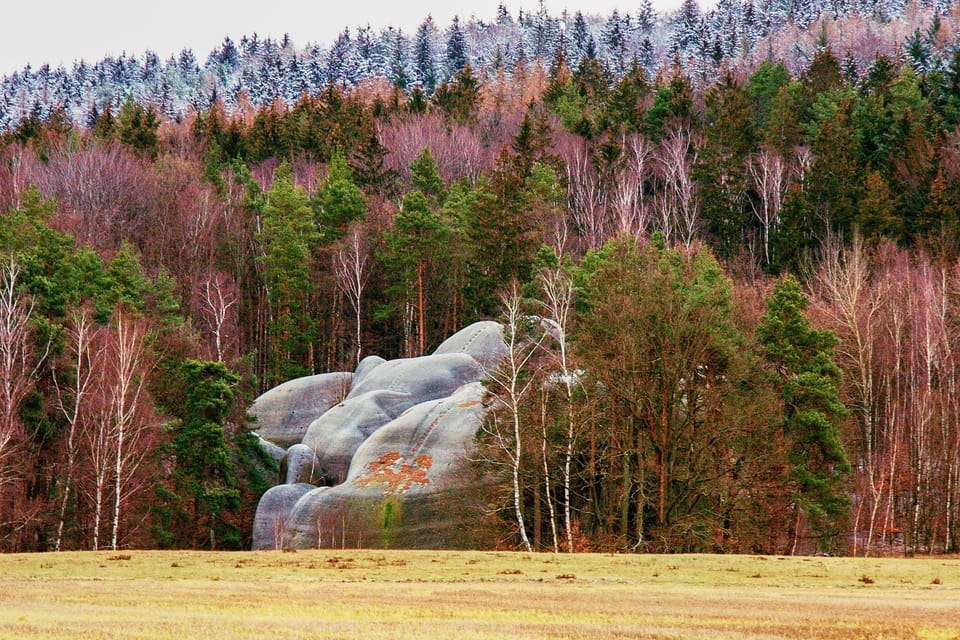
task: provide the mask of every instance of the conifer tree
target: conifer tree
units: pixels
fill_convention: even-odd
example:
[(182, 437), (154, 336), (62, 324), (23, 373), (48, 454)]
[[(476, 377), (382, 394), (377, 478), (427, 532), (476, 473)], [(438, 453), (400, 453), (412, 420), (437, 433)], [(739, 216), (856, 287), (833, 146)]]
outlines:
[(423, 89), (424, 93), (428, 96), (432, 95), (438, 81), (435, 58), (434, 41), (436, 30), (432, 17), (428, 16), (426, 20), (419, 25), (415, 38), (413, 54), (413, 62), (416, 74), (416, 80)]
[(271, 385), (310, 373), (312, 369), (311, 352), (315, 322), (310, 304), (312, 289), (310, 270), (313, 254), (319, 238), (309, 200), (305, 192), (294, 184), (289, 165), (285, 161), (276, 172), (273, 185), (264, 195), (262, 233), (264, 277), (270, 301), (269, 332), (271, 340), (268, 369), (264, 374)]
[(466, 39), (460, 24), (458, 16), (454, 16), (449, 32), (446, 45), (446, 69), (448, 76), (453, 76), (458, 74), (468, 63), (468, 55)]
[[(804, 518), (824, 549), (832, 545), (831, 537), (839, 533), (849, 512), (849, 500), (844, 487), (844, 479), (851, 469), (840, 440), (839, 422), (848, 413), (839, 398), (838, 387), (840, 371), (833, 359), (833, 349), (839, 342), (833, 332), (811, 328), (805, 314), (809, 302), (796, 278), (789, 277), (776, 285), (767, 302), (767, 309), (757, 330), (757, 336), (779, 380), (781, 398), (784, 408), (783, 430), (789, 442), (790, 480), (793, 489), (797, 524)], [(800, 526), (794, 525), (794, 552), (801, 533)]]
[(172, 429), (172, 446), (175, 462), (173, 477), (179, 496), (184, 502), (179, 509), (185, 517), (184, 530), (174, 525), (175, 518), (169, 518), (172, 530), (164, 532), (175, 545), (213, 549), (241, 549), (241, 533), (230, 517), (240, 509), (240, 496), (235, 475), (234, 462), (226, 431), (226, 420), (233, 407), (234, 389), (240, 378), (222, 363), (187, 360), (182, 365), (184, 404), (174, 408), (179, 421)]
[(367, 204), (365, 195), (355, 182), (353, 170), (340, 153), (334, 153), (327, 167), (327, 175), (320, 185), (315, 203), (317, 210), (317, 218), (324, 241), (335, 241), (343, 237), (349, 225), (365, 216)]
[(446, 188), (440, 175), (434, 158), (429, 147), (426, 147), (414, 160), (411, 164), (411, 183), (414, 190), (421, 192), (434, 206), (441, 206), (446, 196)]

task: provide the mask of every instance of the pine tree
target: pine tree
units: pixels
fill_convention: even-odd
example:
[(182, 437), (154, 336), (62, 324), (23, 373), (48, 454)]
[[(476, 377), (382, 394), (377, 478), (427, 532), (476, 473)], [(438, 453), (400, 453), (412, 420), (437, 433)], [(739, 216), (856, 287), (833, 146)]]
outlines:
[(404, 198), (402, 207), (394, 219), (394, 228), (385, 234), (384, 241), (386, 248), (383, 258), (392, 294), (396, 301), (394, 305), (395, 312), (402, 315), (407, 308), (416, 309), (416, 348), (412, 350), (408, 344), (409, 355), (423, 355), (435, 337), (428, 334), (427, 322), (432, 314), (428, 310), (433, 296), (429, 296), (430, 281), (438, 278), (446, 262), (444, 258), (449, 232), (440, 217), (434, 210), (423, 193), (415, 191)]
[(411, 173), (411, 184), (413, 189), (419, 192), (427, 198), (433, 206), (441, 206), (446, 196), (446, 188), (438, 170), (435, 160), (429, 147), (425, 147), (410, 165)]
[(401, 30), (394, 30), (390, 28), (384, 35), (389, 52), (389, 58), (386, 73), (393, 86), (402, 91), (406, 91), (411, 83), (412, 79), (412, 71), (410, 67), (409, 52), (410, 43)]
[(159, 117), (152, 105), (145, 108), (136, 102), (130, 97), (122, 106), (118, 115), (117, 124), (117, 135), (119, 140), (149, 158), (154, 159), (158, 151), (158, 137), (157, 133), (160, 123)]
[(365, 217), (367, 208), (366, 197), (355, 182), (353, 170), (340, 153), (334, 153), (327, 166), (327, 178), (322, 181), (316, 197), (317, 215), (323, 239), (329, 243), (342, 238), (350, 224)]
[[(832, 332), (812, 329), (805, 315), (808, 303), (799, 283), (791, 276), (776, 285), (767, 302), (767, 310), (757, 330), (757, 336), (779, 381), (784, 413), (782, 428), (789, 441), (791, 467), (788, 479), (792, 486), (798, 521), (803, 515), (823, 548), (830, 549), (832, 537), (839, 533), (849, 512), (849, 500), (842, 482), (851, 469), (841, 443), (839, 424), (847, 412), (839, 398), (838, 385), (840, 371), (833, 360), (833, 349), (839, 342)], [(802, 533), (797, 529), (794, 533), (795, 541)]]
[(585, 18), (581, 12), (577, 11), (574, 18), (573, 32), (572, 39), (574, 50), (575, 59), (580, 60), (587, 55), (587, 49), (591, 36)]
[(556, 21), (549, 16), (543, 0), (540, 0), (537, 13), (531, 18), (529, 26), (525, 31), (529, 43), (528, 50), (533, 59), (545, 61), (556, 48), (556, 43), (559, 30)]
[(684, 0), (675, 19), (674, 31), (670, 39), (671, 50), (681, 53), (688, 53), (693, 52), (699, 39), (700, 27), (702, 20), (697, 0)]
[(315, 322), (310, 306), (312, 287), (310, 274), (311, 260), (319, 239), (309, 198), (303, 190), (295, 186), (289, 165), (285, 161), (276, 171), (272, 187), (264, 195), (261, 241), (263, 246), (262, 260), (271, 310), (268, 327), (271, 338), (268, 370), (265, 374), (268, 384), (274, 385), (310, 373), (310, 352), (314, 334)]
[(639, 9), (638, 9), (635, 22), (637, 30), (641, 35), (646, 35), (652, 32), (656, 22), (656, 13), (650, 0), (641, 0)]
[(433, 97), (433, 103), (450, 118), (462, 124), (467, 124), (475, 120), (480, 100), (480, 84), (470, 65), (467, 65), (452, 78), (438, 87)]

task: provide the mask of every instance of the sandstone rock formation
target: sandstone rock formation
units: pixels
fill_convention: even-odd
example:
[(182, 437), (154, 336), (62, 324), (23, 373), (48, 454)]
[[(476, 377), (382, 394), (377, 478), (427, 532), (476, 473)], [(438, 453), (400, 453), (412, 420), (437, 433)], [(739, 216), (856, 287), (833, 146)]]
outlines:
[(454, 526), (439, 507), (459, 481), (455, 473), (469, 451), (484, 414), (482, 378), (505, 354), (501, 324), (481, 321), (464, 329), (445, 341), (431, 356), (389, 361), (373, 356), (362, 360), (354, 373), (327, 374), (290, 381), (260, 396), (250, 410), (259, 420), (258, 433), (266, 443), (288, 448), (281, 462), (281, 483), (262, 496), (254, 522), (253, 549), (330, 547), (345, 544), (372, 547), (449, 547)]

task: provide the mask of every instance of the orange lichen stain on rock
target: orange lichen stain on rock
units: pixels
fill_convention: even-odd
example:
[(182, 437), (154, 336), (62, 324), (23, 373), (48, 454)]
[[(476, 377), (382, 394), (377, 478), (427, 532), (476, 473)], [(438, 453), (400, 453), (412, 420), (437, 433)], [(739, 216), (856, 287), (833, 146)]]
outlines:
[(412, 464), (407, 464), (400, 452), (388, 452), (369, 464), (366, 472), (356, 480), (356, 484), (361, 487), (366, 487), (380, 484), (385, 485), (384, 494), (398, 494), (406, 492), (415, 485), (424, 485), (429, 484), (428, 472), (432, 465), (432, 457), (427, 454), (423, 454), (414, 459)]
[(464, 409), (479, 405), (481, 401), (475, 400), (471, 401), (459, 402), (457, 406)]

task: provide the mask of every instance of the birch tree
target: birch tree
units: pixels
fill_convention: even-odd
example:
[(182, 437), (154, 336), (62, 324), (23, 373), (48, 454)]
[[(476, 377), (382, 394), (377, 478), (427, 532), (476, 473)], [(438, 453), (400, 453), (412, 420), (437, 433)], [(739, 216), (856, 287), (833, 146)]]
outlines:
[[(524, 313), (519, 287), (515, 282), (509, 291), (501, 296), (504, 325), (504, 340), (508, 349), (500, 367), (487, 373), (490, 387), (494, 394), (495, 407), (492, 420), (484, 428), (493, 441), (494, 445), (507, 459), (511, 478), (512, 504), (521, 543), (526, 551), (532, 551), (523, 512), (521, 477), (523, 455), (523, 405), (535, 380), (531, 373), (531, 361), (546, 338), (546, 332), (532, 330), (530, 318)], [(505, 416), (506, 425), (501, 422), (501, 416)]]
[(19, 412), (23, 401), (36, 385), (39, 367), (46, 357), (46, 353), (36, 354), (32, 346), (30, 325), (35, 303), (18, 291), (18, 280), (21, 270), (19, 264), (11, 257), (7, 257), (0, 266), (0, 504), (4, 512), (0, 517), (0, 525), (15, 518), (5, 504), (5, 493), (20, 481), (21, 449), (24, 434)]
[(668, 243), (675, 241), (683, 243), (687, 248), (691, 247), (699, 226), (700, 208), (692, 173), (692, 168), (697, 162), (698, 154), (691, 135), (681, 127), (672, 130), (662, 141), (657, 151), (657, 159), (662, 186), (660, 197), (660, 206), (659, 227)]
[(54, 550), (61, 551), (68, 506), (73, 496), (80, 445), (80, 439), (85, 420), (89, 420), (90, 395), (96, 382), (96, 367), (103, 359), (101, 329), (94, 324), (92, 311), (87, 307), (71, 310), (68, 328), (66, 333), (69, 371), (69, 384), (63, 387), (55, 369), (53, 377), (56, 393), (56, 404), (67, 425), (65, 448), (65, 463), (61, 478), (62, 488)]
[(359, 363), (362, 357), (362, 305), (363, 295), (369, 276), (369, 249), (366, 241), (359, 228), (354, 225), (343, 243), (336, 251), (333, 256), (335, 278), (337, 287), (342, 291), (347, 298), (354, 312), (355, 326), (356, 362)]
[(236, 288), (231, 282), (227, 275), (218, 271), (211, 271), (201, 282), (198, 302), (200, 315), (213, 342), (213, 351), (217, 361), (224, 361), (225, 353), (233, 341), (233, 336), (229, 335), (229, 330), (235, 327), (237, 312), (236, 308), (239, 302)]
[(764, 149), (758, 153), (751, 156), (747, 163), (747, 170), (753, 182), (759, 201), (753, 203), (753, 211), (762, 228), (765, 265), (770, 266), (772, 261), (770, 246), (771, 232), (778, 226), (783, 202), (783, 196), (789, 185), (789, 172), (783, 157), (774, 149)]
[(573, 395), (576, 373), (573, 369), (569, 358), (568, 341), (569, 328), (572, 317), (574, 294), (573, 278), (560, 266), (542, 271), (538, 280), (544, 297), (545, 318), (550, 321), (557, 347), (557, 359), (560, 380), (565, 397), (565, 434), (562, 478), (563, 492), (564, 534), (567, 552), (573, 552), (572, 497), (571, 492), (572, 468), (576, 431), (575, 407)]
[(112, 435), (114, 442), (114, 498), (110, 544), (112, 549), (117, 549), (122, 506), (128, 497), (139, 488), (133, 480), (145, 454), (148, 425), (145, 415), (145, 384), (146, 380), (145, 343), (146, 332), (142, 322), (130, 316), (121, 308), (116, 311), (113, 324), (114, 336), (112, 371), (113, 386), (111, 390), (112, 418)]

